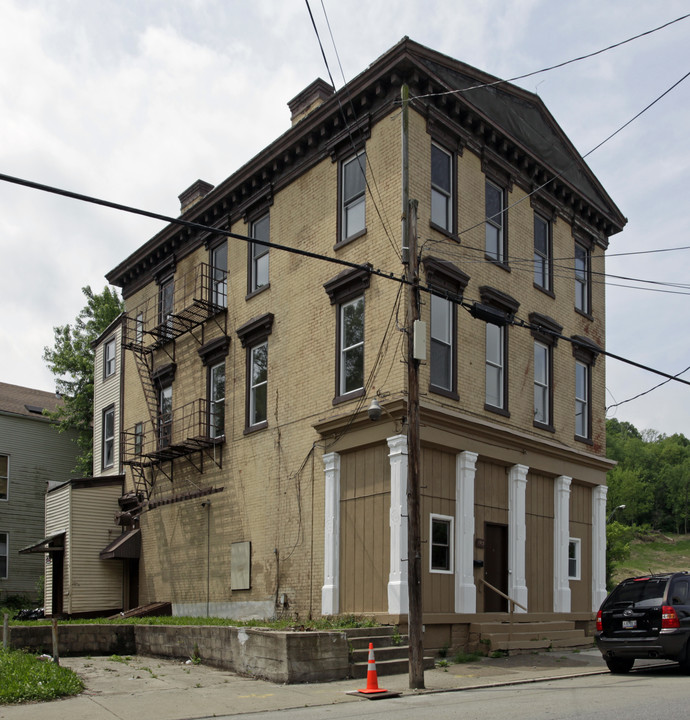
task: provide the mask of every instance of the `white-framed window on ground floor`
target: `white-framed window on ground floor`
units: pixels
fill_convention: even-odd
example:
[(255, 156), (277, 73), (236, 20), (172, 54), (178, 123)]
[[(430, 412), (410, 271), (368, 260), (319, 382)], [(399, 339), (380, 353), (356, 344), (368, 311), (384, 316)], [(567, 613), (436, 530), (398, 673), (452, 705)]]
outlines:
[(429, 568), (431, 573), (453, 573), (453, 517), (435, 514), (431, 514), (430, 519), (430, 538), (429, 542), (430, 554), (430, 559)]
[(569, 538), (568, 557), (568, 575), (571, 580), (581, 580), (581, 540), (578, 538)]

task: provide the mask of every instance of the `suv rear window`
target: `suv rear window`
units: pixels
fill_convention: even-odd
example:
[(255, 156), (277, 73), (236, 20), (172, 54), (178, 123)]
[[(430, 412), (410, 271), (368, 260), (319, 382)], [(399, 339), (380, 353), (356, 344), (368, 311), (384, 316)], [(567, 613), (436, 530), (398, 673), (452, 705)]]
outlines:
[(668, 577), (658, 578), (651, 577), (637, 580), (632, 580), (620, 584), (611, 594), (606, 604), (609, 606), (614, 605), (629, 605), (633, 604), (643, 606), (651, 606), (661, 604), (663, 600), (664, 594), (668, 581)]

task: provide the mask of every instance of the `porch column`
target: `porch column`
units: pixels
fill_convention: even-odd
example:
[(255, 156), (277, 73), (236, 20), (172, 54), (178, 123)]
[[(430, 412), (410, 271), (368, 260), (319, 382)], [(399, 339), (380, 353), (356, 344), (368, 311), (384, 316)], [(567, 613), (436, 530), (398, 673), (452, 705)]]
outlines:
[(388, 587), (388, 613), (394, 615), (408, 615), (408, 580), (407, 551), (408, 536), (407, 519), (407, 482), (408, 466), (407, 435), (397, 435), (387, 439), (389, 450), (390, 472), (390, 565)]
[(569, 514), (571, 477), (560, 476), (555, 479), (554, 496), (554, 591), (553, 606), (554, 612), (571, 612), (571, 595), (569, 581), (569, 555), (568, 551), (570, 534), (569, 529)]
[(456, 454), (456, 487), (455, 496), (456, 500), (455, 519), (455, 556), (456, 560), (455, 581), (455, 613), (476, 613), (476, 588), (474, 580), (474, 534), (475, 530), (474, 487), (476, 468), (477, 453), (466, 451)]
[[(509, 525), (508, 570), (509, 574), (508, 587), (508, 593), (511, 598), (527, 607), (528, 591), (526, 584), (526, 566), (525, 559), (526, 537), (526, 490), (528, 467), (520, 464), (511, 467), (508, 474), (509, 490)], [(520, 608), (516, 607), (515, 612), (526, 612)]]
[(322, 615), (334, 615), (339, 613), (339, 553), (340, 527), (340, 455), (334, 452), (323, 455), (325, 478), (325, 516), (324, 539), (324, 583), (322, 587), (322, 602), (321, 611)]
[(606, 596), (606, 504), (608, 487), (599, 485), (592, 488), (592, 610), (596, 612)]

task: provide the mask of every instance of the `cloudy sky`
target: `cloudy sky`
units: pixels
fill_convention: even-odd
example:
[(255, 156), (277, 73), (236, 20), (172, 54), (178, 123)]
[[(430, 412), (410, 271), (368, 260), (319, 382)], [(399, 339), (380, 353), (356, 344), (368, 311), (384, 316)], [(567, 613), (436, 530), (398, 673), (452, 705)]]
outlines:
[[(0, 172), (173, 216), (179, 213), (178, 195), (198, 178), (217, 184), (290, 127), (287, 102), (316, 78), (329, 79), (305, 0), (0, 0)], [(629, 221), (624, 232), (612, 238), (607, 266), (608, 351), (675, 375), (690, 365), (690, 335), (687, 318), (690, 305), (690, 220), (687, 197), (690, 180), (690, 82), (689, 78), (586, 160)], [(507, 79), (598, 50), (690, 13), (688, 0), (571, 0), (567, 3), (547, 0), (309, 0), (338, 88), (405, 36), (503, 78)], [(42, 361), (43, 346), (53, 344), (53, 326), (72, 322), (84, 304), (83, 285), (102, 291), (105, 274), (162, 227), (162, 223), (0, 182), (0, 381), (53, 391), (53, 379)], [(583, 156), (689, 72), (690, 18), (609, 52), (517, 83), (539, 95)], [(671, 382), (641, 398), (610, 409), (608, 415), (668, 434), (681, 432), (690, 438), (690, 386)], [(607, 363), (607, 405), (621, 403), (664, 379), (610, 359)], [(325, 12), (336, 44), (331, 43)]]

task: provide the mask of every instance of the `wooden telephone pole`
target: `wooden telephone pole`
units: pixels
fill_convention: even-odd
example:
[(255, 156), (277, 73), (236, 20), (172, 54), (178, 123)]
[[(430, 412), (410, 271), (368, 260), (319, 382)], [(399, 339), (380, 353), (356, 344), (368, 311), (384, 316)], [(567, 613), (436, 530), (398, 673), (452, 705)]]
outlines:
[(419, 361), (415, 356), (414, 331), (415, 321), (419, 320), (419, 278), (417, 236), (417, 201), (409, 199), (408, 111), (409, 97), (409, 88), (404, 84), (401, 89), (402, 107), (402, 184), (403, 188), (402, 241), (402, 260), (407, 267), (408, 299), (406, 331), (408, 336), (407, 355), (408, 381), (408, 482), (407, 486), (408, 526), (408, 624), (409, 646), (409, 688), (414, 689), (424, 689), (422, 592), (421, 577), (421, 546), (419, 480), (420, 450), (419, 412)]

